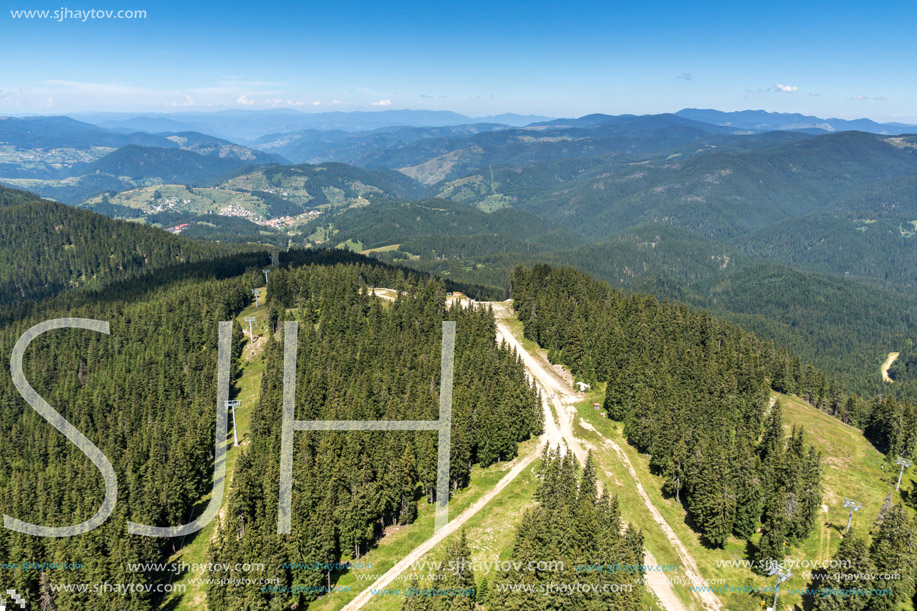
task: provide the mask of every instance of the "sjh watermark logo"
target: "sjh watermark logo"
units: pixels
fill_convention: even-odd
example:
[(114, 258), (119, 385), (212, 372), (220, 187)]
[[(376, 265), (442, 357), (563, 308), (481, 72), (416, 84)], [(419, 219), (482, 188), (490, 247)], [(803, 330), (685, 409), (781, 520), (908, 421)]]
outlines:
[(4, 595), (0, 595), (0, 611), (7, 611), (7, 601), (6, 597), (9, 596), (13, 604), (18, 604), (19, 608), (25, 609), (26, 605), (26, 600), (13, 589), (7, 589)]
[[(296, 368), (298, 339), (298, 322), (287, 321), (284, 325), (284, 352), (281, 445), (278, 520), (277, 532), (282, 535), (291, 533), (293, 438), (295, 431), (406, 431), (426, 430), (438, 432), (436, 503), (434, 533), (448, 524), (448, 510), (455, 334), (456, 321), (443, 321), (442, 326), (442, 348), (439, 416), (438, 420), (410, 421), (368, 421), (364, 420), (306, 421), (295, 419)], [(40, 335), (52, 330), (75, 328), (110, 334), (109, 322), (79, 318), (59, 318), (40, 323), (27, 330), (15, 344), (11, 357), (11, 372), (14, 385), (28, 404), (90, 459), (103, 476), (105, 487), (104, 499), (96, 514), (81, 523), (60, 527), (35, 525), (4, 514), (3, 526), (10, 530), (41, 537), (68, 537), (86, 533), (102, 525), (115, 509), (118, 491), (117, 476), (107, 456), (38, 394), (26, 379), (23, 369), (23, 358), (28, 345)], [(196, 520), (184, 525), (161, 527), (128, 522), (127, 529), (130, 534), (154, 537), (176, 537), (189, 535), (203, 529), (217, 516), (224, 497), (228, 424), (227, 409), (229, 394), (232, 321), (220, 321), (218, 325), (218, 351), (214, 473), (211, 497), (205, 510)]]

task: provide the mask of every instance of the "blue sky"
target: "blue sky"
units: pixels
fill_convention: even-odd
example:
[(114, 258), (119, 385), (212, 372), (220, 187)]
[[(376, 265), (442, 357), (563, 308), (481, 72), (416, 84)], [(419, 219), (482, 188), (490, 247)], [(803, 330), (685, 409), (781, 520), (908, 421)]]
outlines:
[[(421, 108), (452, 110), (475, 116), (506, 112), (570, 116), (594, 112), (639, 114), (674, 111), (684, 107), (709, 107), (730, 110), (750, 108), (828, 116), (917, 123), (917, 37), (917, 12), (911, 0), (875, 2), (658, 2), (596, 3), (451, 1), (447, 2), (384, 2), (364, 0), (274, 2), (270, 6), (241, 2), (125, 0), (4, 0), (0, 20), (0, 114), (50, 114), (89, 110), (148, 112), (284, 107), (307, 111)], [(146, 19), (14, 19), (10, 11), (63, 9), (146, 10)]]

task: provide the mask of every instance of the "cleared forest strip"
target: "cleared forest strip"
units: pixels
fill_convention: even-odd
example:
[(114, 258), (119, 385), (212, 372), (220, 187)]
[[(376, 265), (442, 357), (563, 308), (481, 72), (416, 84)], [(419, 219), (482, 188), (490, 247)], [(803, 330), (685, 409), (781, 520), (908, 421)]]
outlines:
[[(527, 369), (546, 387), (552, 390), (552, 399), (560, 420), (559, 427), (564, 440), (580, 461), (584, 463), (587, 454), (573, 432), (572, 425), (576, 412), (574, 406), (577, 400), (576, 392), (536, 355), (529, 352), (515, 335), (505, 319), (509, 317), (509, 305), (505, 303), (492, 304), (497, 317), (498, 333), (520, 354)], [(688, 578), (692, 583), (705, 584), (697, 568), (696, 562), (646, 494), (636, 472), (623, 452), (615, 443), (608, 440), (613, 445), (622, 463), (626, 466), (640, 493), (645, 505), (682, 561)], [(681, 611), (685, 608), (682, 602), (678, 599), (667, 580), (657, 579), (647, 579), (647, 583), (651, 588), (665, 608), (671, 611)], [(723, 608), (720, 602), (713, 592), (695, 592), (706, 608), (715, 610)], [(659, 564), (648, 550), (645, 555), (647, 565)]]

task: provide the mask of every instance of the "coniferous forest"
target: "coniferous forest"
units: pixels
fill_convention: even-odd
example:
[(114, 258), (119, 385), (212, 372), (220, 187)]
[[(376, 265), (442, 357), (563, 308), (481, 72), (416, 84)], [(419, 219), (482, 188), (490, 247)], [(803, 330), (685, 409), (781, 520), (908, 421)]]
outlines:
[[(516, 457), (518, 442), (541, 433), (541, 399), (526, 381), (523, 369), (515, 354), (495, 344), (495, 328), (491, 313), (481, 309), (445, 308), (445, 286), (434, 280), (421, 280), (367, 266), (310, 266), (279, 270), (271, 280), (270, 306), (279, 321), (299, 321), (296, 416), (300, 420), (430, 420), (438, 418), (441, 321), (456, 320), (455, 368), (453, 394), (450, 482), (453, 490), (467, 485), (472, 464), (486, 465)], [(261, 400), (252, 417), (252, 444), (239, 459), (226, 517), (210, 552), (213, 562), (266, 562), (265, 578), (277, 578), (281, 587), (295, 584), (308, 591), (285, 596), (250, 588), (211, 588), (207, 604), (213, 609), (278, 609), (309, 602), (333, 584), (334, 574), (305, 568), (282, 568), (281, 564), (307, 560), (333, 564), (345, 557), (358, 560), (389, 526), (409, 524), (417, 517), (417, 502), (435, 503), (437, 444), (435, 432), (394, 431), (352, 432), (297, 431), (294, 440), (292, 530), (290, 535), (277, 535), (277, 501), (281, 434), (279, 410), (282, 394), (283, 338), (275, 336), (267, 345)], [(404, 293), (389, 305), (368, 294), (369, 288), (385, 283)]]
[(0, 307), (42, 299), (72, 288), (100, 289), (116, 281), (140, 277), (143, 273), (189, 262), (201, 263), (225, 254), (241, 251), (243, 247), (219, 246), (214, 244), (180, 239), (150, 227), (109, 219), (103, 216), (53, 202), (40, 200), (32, 194), (0, 187)]
[(801, 541), (813, 527), (821, 500), (821, 457), (805, 443), (803, 431), (796, 431), (785, 441), (779, 405), (770, 403), (768, 382), (774, 356), (761, 341), (707, 314), (663, 303), (647, 295), (624, 295), (573, 270), (537, 266), (529, 270), (517, 267), (513, 276), (514, 306), (529, 338), (550, 349), (552, 359), (567, 364), (586, 381), (608, 380), (604, 407), (611, 418), (624, 421), (628, 442), (651, 456), (651, 467), (664, 478), (666, 491), (685, 504), (696, 527), (711, 546), (721, 547), (730, 535), (748, 539), (763, 525), (765, 534), (758, 553), (762, 559), (777, 557), (785, 542)]
[[(285, 250), (269, 279), (260, 399), (252, 408), (250, 441), (240, 446), (221, 514), (203, 548), (210, 563), (263, 563), (271, 588), (221, 584), (199, 595), (208, 609), (271, 610), (307, 608), (331, 589), (346, 569), (313, 570), (297, 562), (341, 567), (370, 553), (390, 528), (411, 525), (436, 503), (437, 436), (435, 431), (294, 432), (292, 533), (277, 534), (285, 321), (298, 323), (296, 420), (435, 420), (439, 411), (441, 322), (457, 322), (449, 481), (452, 492), (469, 487), (472, 469), (516, 459), (521, 442), (539, 436), (543, 427), (542, 398), (515, 352), (494, 342), (496, 323), (489, 309), (447, 305), (447, 290), (494, 297), (492, 288), (461, 285), (341, 250)], [(104, 525), (84, 535), (51, 539), (0, 530), (0, 557), (86, 563), (81, 582), (132, 584), (138, 588), (121, 597), (52, 588), (74, 576), (39, 570), (8, 571), (9, 583), (42, 610), (163, 608), (163, 598), (141, 588), (172, 580), (159, 569), (127, 569), (133, 563), (166, 562), (186, 541), (127, 534), (127, 522), (164, 526), (185, 524), (201, 513), (213, 473), (218, 321), (233, 320), (252, 303), (251, 288), (263, 286), (268, 254), (253, 247), (204, 245), (0, 189), (6, 219), (40, 224), (46, 237), (35, 267), (21, 256), (28, 244), (6, 239), (4, 255), (16, 268), (0, 309), (0, 352), (8, 356), (20, 335), (39, 322), (64, 316), (108, 321), (111, 335), (64, 328), (39, 336), (25, 353), (25, 375), (32, 387), (110, 458), (119, 482), (116, 508)], [(798, 395), (815, 407), (861, 429), (877, 450), (889, 456), (915, 457), (917, 407), (894, 394), (868, 397), (846, 392), (842, 383), (790, 353), (710, 314), (643, 294), (627, 294), (569, 268), (516, 268), (507, 286), (526, 337), (546, 348), (551, 362), (566, 364), (580, 381), (605, 384), (604, 409), (663, 481), (663, 493), (685, 507), (689, 523), (709, 549), (723, 548), (733, 537), (747, 541), (758, 572), (783, 558), (816, 528), (822, 502), (826, 464), (801, 427), (785, 432), (781, 403), (771, 400), (771, 390)], [(643, 533), (623, 520), (618, 498), (600, 489), (593, 459), (580, 471), (572, 455), (548, 451), (538, 464), (535, 503), (520, 513), (509, 555), (516, 561), (561, 560), (564, 571), (513, 570), (488, 577), (445, 571), (436, 587), (475, 588), (475, 596), (412, 597), (403, 602), (406, 611), (494, 609), (634, 609), (649, 595), (635, 576), (605, 571), (576, 571), (576, 565), (641, 565), (644, 553)], [(0, 497), (5, 515), (34, 524), (69, 525), (93, 516), (106, 490), (94, 464), (24, 401), (8, 376), (0, 385)], [(867, 540), (846, 539), (837, 557), (903, 574), (892, 597), (864, 601), (866, 611), (892, 610), (911, 595), (917, 568), (907, 555), (916, 534), (908, 509), (886, 503)], [(462, 534), (444, 548), (445, 560), (470, 559), (474, 543)], [(245, 334), (237, 322), (232, 331), (232, 379), (240, 377)], [(572, 594), (539, 590), (555, 582), (597, 585)], [(906, 346), (892, 376), (908, 376), (913, 350)], [(814, 599), (815, 609), (848, 609), (828, 594)], [(377, 286), (389, 289), (393, 301), (372, 295)], [(831, 576), (811, 587), (828, 587)]]
[[(162, 526), (185, 524), (201, 496), (208, 491), (212, 470), (216, 390), (217, 321), (226, 320), (247, 301), (248, 288), (259, 279), (254, 270), (225, 280), (186, 279), (152, 290), (140, 284), (129, 297), (84, 299), (75, 296), (68, 305), (48, 306), (4, 326), (0, 335), (0, 352), (10, 355), (15, 341), (33, 324), (63, 316), (109, 321), (111, 335), (76, 329), (53, 330), (35, 339), (24, 356), (24, 374), (37, 393), (99, 447), (113, 465), (119, 483), (115, 511), (103, 525), (81, 536), (57, 538), (35, 537), (0, 528), (0, 553), (6, 558), (86, 563), (78, 578), (82, 581), (145, 584), (155, 576), (127, 570), (127, 563), (157, 561), (172, 553), (180, 541), (127, 535), (126, 521)], [(5, 514), (35, 524), (60, 526), (80, 522), (94, 515), (103, 500), (104, 486), (98, 471), (86, 457), (25, 403), (8, 376), (2, 376), (0, 396), (0, 480), (0, 499)], [(152, 609), (149, 594), (135, 592), (123, 597), (104, 597), (91, 593), (58, 592), (53, 595), (54, 609)], [(23, 570), (8, 572), (9, 586), (35, 601), (52, 599), (50, 587), (52, 579), (73, 580), (64, 573)], [(236, 358), (241, 348), (241, 327), (233, 331), (233, 353)]]
[[(476, 602), (487, 609), (506, 609), (512, 611), (538, 611), (554, 609), (605, 609), (611, 611), (625, 611), (640, 607), (644, 590), (641, 571), (628, 571), (644, 564), (643, 534), (631, 525), (623, 523), (617, 497), (599, 489), (595, 464), (590, 456), (580, 474), (576, 459), (570, 451), (565, 454), (544, 448), (538, 473), (539, 484), (535, 497), (538, 505), (525, 511), (515, 531), (510, 560), (512, 568), (497, 575), (476, 580), (469, 567), (471, 554), (463, 531), (460, 538), (447, 546), (442, 563), (445, 569), (435, 584), (440, 589), (466, 591), (474, 588), (475, 597), (460, 594), (429, 597), (417, 596), (406, 598), (401, 611), (446, 611), (473, 610)], [(580, 584), (576, 592), (560, 591), (561, 584)]]
[(153, 2), (71, 7), (13, 1), (0, 35), (0, 235), (0, 611), (917, 611), (917, 102), (915, 2), (597, 2), (565, 8), (546, 2), (455, 3), (329, 2)]
[[(488, 608), (509, 610), (594, 609), (621, 611), (640, 608), (644, 589), (639, 572), (614, 569), (644, 565), (643, 533), (622, 521), (617, 497), (599, 489), (595, 464), (590, 455), (581, 473), (571, 451), (562, 456), (555, 451), (546, 451), (542, 457), (539, 486), (535, 497), (539, 504), (525, 512), (516, 531), (511, 557), (525, 568), (500, 573), (489, 588)], [(551, 590), (551, 584), (578, 583), (589, 587), (573, 593)], [(544, 559), (563, 562), (563, 570), (530, 570)]]
[[(913, 596), (917, 577), (917, 556), (913, 553), (917, 543), (917, 524), (902, 504), (893, 505), (888, 497), (879, 514), (869, 530), (871, 543), (860, 532), (853, 530), (842, 539), (838, 550), (832, 558), (836, 566), (845, 567), (841, 570), (823, 570), (814, 572), (816, 577), (808, 586), (815, 593), (807, 601), (815, 611), (890, 611), (907, 607)], [(881, 596), (846, 596), (842, 593), (850, 589), (852, 582), (856, 588), (865, 589), (872, 588), (891, 591)]]

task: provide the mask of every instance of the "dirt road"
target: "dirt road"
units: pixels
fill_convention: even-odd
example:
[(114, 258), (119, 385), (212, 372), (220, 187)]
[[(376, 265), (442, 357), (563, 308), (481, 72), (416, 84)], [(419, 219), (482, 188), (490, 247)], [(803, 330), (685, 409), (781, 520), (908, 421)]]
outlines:
[[(524, 348), (507, 323), (511, 315), (510, 302), (488, 302), (479, 305), (492, 307), (497, 325), (497, 341), (503, 341), (513, 348), (522, 360), (530, 380), (534, 381), (542, 392), (544, 415), (544, 430), (539, 446), (526, 456), (517, 458), (518, 464), (498, 482), (497, 486), (454, 519), (444, 528), (429, 538), (345, 606), (342, 611), (356, 611), (372, 599), (372, 591), (386, 588), (403, 572), (444, 539), (457, 530), (488, 503), (539, 456), (544, 444), (562, 449), (569, 448), (581, 463), (585, 462), (587, 454), (573, 432), (577, 394), (547, 363)], [(696, 562), (646, 494), (633, 467), (621, 448), (611, 440), (602, 437), (613, 449), (628, 470), (648, 510), (676, 550), (684, 568), (682, 575), (693, 583), (700, 585), (704, 583), (697, 568)], [(646, 582), (667, 611), (688, 611), (675, 594), (667, 579), (647, 577)], [(697, 596), (706, 610), (719, 611), (723, 607), (715, 595), (709, 592), (697, 592)], [(648, 550), (645, 554), (645, 564), (659, 564)], [(552, 405), (558, 416), (555, 421)], [(376, 295), (385, 298), (389, 295)]]
[[(602, 439), (604, 444), (612, 449), (627, 469), (635, 483), (638, 492), (656, 523), (660, 526), (669, 542), (675, 549), (682, 563), (681, 571), (684, 575), (693, 585), (700, 586), (706, 585), (699, 572), (696, 562), (680, 540), (677, 535), (652, 502), (639, 480), (639, 477), (624, 450), (614, 441), (604, 436), (585, 421), (581, 421), (581, 425), (595, 433)], [(722, 605), (713, 592), (694, 592), (707, 609), (721, 609)], [(654, 560), (651, 564), (658, 564)], [(684, 608), (679, 601), (679, 605)]]
[[(461, 528), (466, 522), (483, 508), (539, 456), (545, 444), (562, 445), (563, 439), (551, 413), (547, 395), (542, 387), (543, 408), (545, 416), (545, 430), (537, 447), (524, 456), (520, 456), (515, 459), (517, 463), (497, 484), (470, 507), (454, 518), (443, 528), (421, 544), (346, 605), (341, 611), (354, 611), (361, 608), (373, 598), (372, 591), (386, 588), (400, 575), (446, 538)], [(389, 295), (377, 289), (373, 292), (383, 299), (394, 299), (394, 295)]]
[(473, 516), (485, 506), (540, 455), (541, 443), (536, 450), (523, 457), (516, 457), (517, 464), (499, 481), (497, 485), (457, 517), (449, 521), (448, 525), (430, 537), (362, 592), (342, 609), (342, 611), (353, 611), (359, 609), (373, 598), (372, 591), (387, 588), (396, 577), (408, 569), (428, 552), (450, 535), (458, 530)]
[[(513, 334), (506, 321), (510, 314), (510, 305), (505, 302), (491, 304), (497, 322), (498, 336), (512, 346), (521, 357), (526, 368), (539, 382), (541, 386), (549, 389), (551, 401), (557, 412), (562, 439), (573, 452), (581, 464), (585, 463), (587, 453), (573, 431), (573, 423), (576, 416), (575, 404), (578, 400), (577, 393), (542, 359), (524, 349), (521, 343)], [(646, 494), (635, 471), (621, 448), (603, 437), (606, 441), (613, 444), (620, 459), (625, 464), (654, 520), (658, 523), (678, 553), (686, 569), (685, 576), (693, 582), (703, 583), (700, 579), (695, 562)], [(647, 574), (646, 583), (661, 602), (663, 608), (669, 611), (686, 611), (686, 607), (676, 595), (664, 575)], [(699, 596), (707, 609), (721, 609), (721, 604), (711, 592), (708, 597)], [(649, 565), (659, 565), (650, 551), (646, 551), (644, 562)]]

